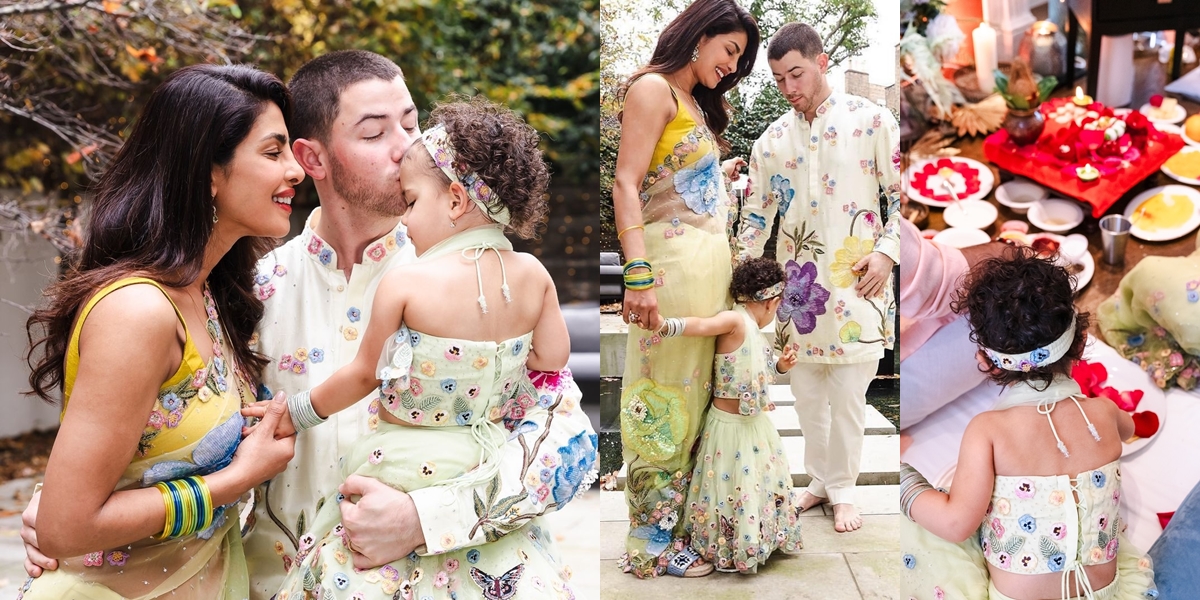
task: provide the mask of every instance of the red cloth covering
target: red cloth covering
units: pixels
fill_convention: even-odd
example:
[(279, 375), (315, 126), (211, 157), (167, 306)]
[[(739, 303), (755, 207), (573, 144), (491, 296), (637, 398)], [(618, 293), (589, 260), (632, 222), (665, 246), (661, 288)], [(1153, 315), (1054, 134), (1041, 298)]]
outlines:
[[(1036, 144), (1018, 146), (1011, 142), (1007, 133), (1002, 129), (988, 136), (984, 142), (984, 155), (989, 162), (1014, 174), (1026, 177), (1058, 192), (1062, 195), (1091, 205), (1093, 216), (1098, 218), (1128, 191), (1154, 173), (1172, 156), (1184, 147), (1181, 136), (1159, 131), (1139, 113), (1131, 113), (1126, 119), (1128, 133), (1119, 140), (1103, 147), (1090, 149), (1079, 138), (1079, 126), (1073, 123), (1061, 125), (1048, 118), (1042, 135)], [(1091, 164), (1101, 171), (1101, 176), (1090, 182), (1081, 181), (1075, 174), (1075, 167)], [(1070, 99), (1058, 99), (1042, 104), (1041, 111), (1047, 113)], [(1110, 115), (1112, 110), (1094, 103), (1089, 109)]]

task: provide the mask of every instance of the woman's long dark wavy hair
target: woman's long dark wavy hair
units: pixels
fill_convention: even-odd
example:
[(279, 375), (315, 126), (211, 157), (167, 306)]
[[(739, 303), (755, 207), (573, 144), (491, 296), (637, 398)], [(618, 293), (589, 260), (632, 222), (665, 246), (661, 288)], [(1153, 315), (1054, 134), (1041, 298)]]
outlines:
[(646, 73), (669, 74), (683, 69), (690, 63), (692, 54), (702, 38), (740, 31), (747, 35), (747, 46), (739, 60), (736, 72), (726, 75), (714, 89), (697, 83), (690, 92), (702, 111), (707, 126), (715, 136), (722, 153), (730, 150), (730, 144), (721, 136), (729, 124), (731, 106), (724, 96), (752, 71), (760, 44), (760, 33), (756, 22), (747, 10), (732, 0), (696, 0), (668, 25), (661, 33), (649, 63), (631, 75), (618, 94), (619, 101), (623, 99), (629, 85)]
[[(62, 279), (46, 289), (47, 305), (33, 313), (27, 323), (31, 394), (54, 403), (53, 390), (63, 385), (66, 353), (75, 318), (88, 299), (106, 285), (126, 276), (144, 276), (171, 287), (186, 287), (198, 278), (213, 229), (214, 201), (210, 195), (213, 166), (228, 167), (237, 148), (270, 102), (281, 108), (286, 123), (290, 123), (290, 96), (284, 84), (275, 76), (248, 66), (203, 65), (187, 66), (173, 74), (153, 92), (124, 145), (98, 181), (82, 248)], [(270, 359), (249, 349), (249, 340), (263, 313), (263, 303), (252, 292), (256, 260), (275, 245), (271, 238), (245, 237), (237, 241), (212, 270), (208, 284), (220, 313), (224, 333), (239, 366), (257, 388), (259, 375)]]

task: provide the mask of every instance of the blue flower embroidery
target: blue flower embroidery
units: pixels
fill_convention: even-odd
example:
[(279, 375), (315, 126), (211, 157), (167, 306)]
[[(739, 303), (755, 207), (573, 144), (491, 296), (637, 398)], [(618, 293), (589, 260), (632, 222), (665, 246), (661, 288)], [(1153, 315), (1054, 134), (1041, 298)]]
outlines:
[(447, 393), (453, 393), (457, 387), (457, 383), (455, 379), (449, 378), (445, 378), (440, 383), (441, 389)]
[[(142, 482), (144, 487), (148, 487), (156, 483), (196, 475), (208, 475), (229, 465), (241, 440), (241, 430), (245, 423), (240, 413), (235, 413), (227, 421), (208, 432), (197, 445), (192, 454), (192, 461), (165, 461), (156, 464), (143, 473)], [(215, 509), (212, 526), (196, 535), (202, 539), (209, 539), (226, 521), (225, 512), (227, 505)]]
[(559, 448), (560, 465), (554, 473), (554, 484), (552, 495), (555, 501), (560, 507), (574, 497), (585, 477), (596, 468), (597, 454), (597, 434), (585, 432), (578, 434), (570, 439), (566, 446)]
[(1126, 341), (1129, 346), (1134, 347), (1139, 347), (1144, 343), (1145, 339), (1143, 334), (1137, 334), (1128, 337)]
[(908, 569), (914, 569), (916, 564), (916, 560), (914, 556), (910, 554), (906, 554), (903, 556), (903, 560), (904, 566)]
[(1187, 298), (1190, 303), (1195, 303), (1200, 302), (1200, 293), (1194, 290), (1192, 290), (1187, 292)]
[(471, 419), (473, 415), (473, 412), (468, 410), (457, 414), (455, 419), (457, 424), (461, 426), (465, 426), (470, 424)]
[(409, 332), (409, 342), (411, 346), (416, 347), (419, 343), (421, 339), (421, 335), (416, 332)]
[(318, 256), (319, 262), (323, 265), (329, 265), (332, 260), (332, 254), (331, 250), (327, 249), (322, 249)]
[(478, 549), (470, 549), (467, 554), (467, 559), (469, 563), (473, 564), (477, 563), (480, 557), (480, 553)]
[(161, 399), (161, 403), (164, 409), (168, 411), (173, 411), (182, 406), (182, 400), (178, 395), (173, 392), (170, 392)]
[(513, 345), (512, 352), (513, 356), (519, 355), (523, 347), (523, 341), (517, 340)]
[(347, 311), (347, 317), (350, 322), (358, 322), (361, 316), (361, 312), (358, 308), (352, 307)]
[(1099, 471), (1093, 471), (1091, 478), (1093, 483), (1096, 488), (1104, 488), (1106, 481), (1106, 476), (1103, 472)]
[(748, 225), (761, 231), (765, 231), (766, 225), (765, 216), (754, 213), (748, 213), (746, 217)]
[(656, 526), (646, 525), (637, 528), (630, 531), (630, 535), (635, 538), (647, 540), (646, 552), (652, 555), (659, 555), (666, 549), (672, 538), (670, 531), (665, 531)]
[(1037, 529), (1036, 520), (1031, 515), (1025, 514), (1018, 519), (1018, 524), (1021, 529), (1027, 533), (1032, 533)]
[(1039, 348), (1030, 352), (1030, 359), (1034, 364), (1038, 364), (1049, 358), (1050, 354), (1049, 350), (1045, 348)]
[(395, 235), (395, 239), (398, 245), (402, 246), (406, 243), (407, 239), (405, 231), (397, 231)]
[(309, 361), (312, 363), (319, 363), (323, 361), (324, 357), (324, 353), (322, 349), (318, 348), (312, 348), (309, 352)]
[(720, 169), (715, 155), (710, 153), (705, 156), (695, 163), (676, 172), (674, 180), (674, 187), (684, 200), (687, 207), (697, 214), (708, 214), (716, 217), (719, 193)]
[(270, 278), (268, 274), (261, 273), (256, 275), (255, 280), (256, 285), (264, 285), (269, 282)]
[(779, 203), (779, 211), (780, 215), (786, 215), (796, 191), (791, 188), (790, 180), (776, 174), (770, 178), (771, 194)]
[(1052, 572), (1060, 572), (1063, 568), (1065, 564), (1065, 555), (1060, 552), (1050, 555), (1047, 559), (1047, 567)]

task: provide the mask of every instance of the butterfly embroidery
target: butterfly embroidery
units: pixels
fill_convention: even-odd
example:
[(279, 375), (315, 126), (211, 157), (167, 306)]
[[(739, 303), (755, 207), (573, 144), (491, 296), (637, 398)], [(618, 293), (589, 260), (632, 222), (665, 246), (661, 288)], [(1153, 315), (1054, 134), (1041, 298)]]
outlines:
[(471, 568), (470, 574), (475, 583), (479, 585), (486, 600), (508, 600), (516, 594), (516, 585), (523, 573), (524, 564), (519, 564), (499, 577), (495, 577), (484, 572), (477, 568)]
[(729, 519), (723, 515), (720, 515), (720, 521), (721, 535), (727, 539), (732, 539), (736, 538), (736, 533), (734, 528)]

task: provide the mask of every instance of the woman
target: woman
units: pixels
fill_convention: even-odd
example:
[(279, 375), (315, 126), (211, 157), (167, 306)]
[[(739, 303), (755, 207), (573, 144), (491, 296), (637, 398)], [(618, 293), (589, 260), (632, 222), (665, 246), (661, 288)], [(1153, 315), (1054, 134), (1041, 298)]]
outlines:
[[(98, 184), (83, 252), (66, 277), (47, 291), (49, 302), (28, 320), (32, 392), (50, 402), (62, 387), (61, 426), (49, 460), (38, 512), (37, 544), (44, 555), (59, 559), (59, 568), (25, 584), (24, 598), (245, 598), (248, 593), (236, 504), (245, 491), (282, 471), (292, 456), (294, 438), (274, 440), (268, 427), (241, 440), (243, 402), (252, 401), (258, 375), (269, 359), (250, 350), (248, 341), (264, 308), (251, 292), (255, 261), (274, 238), (287, 234), (293, 187), (304, 177), (287, 144), (288, 93), (278, 78), (245, 66), (198, 65), (178, 70), (152, 94), (128, 139)], [(265, 423), (277, 422), (284, 405), (277, 400)]]
[[(698, 556), (684, 545), (681, 509), (693, 463), (691, 452), (709, 400), (714, 338), (661, 338), (652, 334), (662, 324), (660, 314), (709, 317), (728, 307), (731, 261), (727, 233), (728, 201), (718, 160), (729, 144), (720, 137), (730, 121), (724, 95), (752, 70), (759, 43), (759, 31), (751, 15), (732, 0), (697, 0), (679, 15), (661, 34), (650, 63), (635, 73), (624, 91), (622, 130), (613, 191), (616, 227), (627, 262), (623, 318), (631, 325), (623, 385), (621, 421), (624, 458), (629, 472), (625, 489), (631, 524), (624, 567), (639, 577), (654, 577), (666, 571), (670, 559), (673, 574), (702, 575), (712, 571), (712, 565), (696, 563)], [(731, 172), (737, 159), (726, 163)]]

